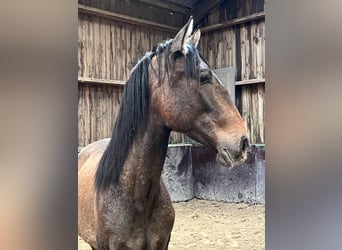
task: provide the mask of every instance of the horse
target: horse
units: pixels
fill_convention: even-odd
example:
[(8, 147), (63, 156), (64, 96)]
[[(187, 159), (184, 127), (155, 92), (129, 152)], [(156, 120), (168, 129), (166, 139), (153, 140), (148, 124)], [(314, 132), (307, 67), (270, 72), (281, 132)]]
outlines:
[(220, 80), (197, 49), (200, 37), (200, 29), (193, 31), (193, 20), (191, 16), (189, 20), (180, 30), (173, 39), (161, 42), (155, 46), (151, 52), (146, 53), (133, 69), (125, 85), (119, 110), (111, 138), (98, 141), (88, 145), (79, 154), (78, 181), (78, 235), (94, 249), (104, 250), (123, 249), (159, 249), (168, 249), (175, 213), (167, 190), (161, 178), (162, 169), (167, 152), (169, 135), (172, 130), (184, 133), (217, 153), (217, 161), (229, 168), (246, 160), (249, 143), (244, 122)]

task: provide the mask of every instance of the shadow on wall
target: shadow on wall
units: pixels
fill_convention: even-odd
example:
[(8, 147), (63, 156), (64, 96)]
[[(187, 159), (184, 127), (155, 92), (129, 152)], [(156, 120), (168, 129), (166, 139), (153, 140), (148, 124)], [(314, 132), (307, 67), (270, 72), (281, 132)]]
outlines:
[(168, 151), (163, 170), (162, 177), (168, 189), (173, 202), (189, 200), (195, 198), (210, 200), (232, 202), (243, 202), (252, 204), (265, 203), (265, 147), (258, 145), (250, 145), (248, 152), (248, 157), (245, 163), (230, 169), (222, 166), (216, 162), (216, 156), (215, 152), (202, 146), (194, 146), (189, 144), (170, 145)]

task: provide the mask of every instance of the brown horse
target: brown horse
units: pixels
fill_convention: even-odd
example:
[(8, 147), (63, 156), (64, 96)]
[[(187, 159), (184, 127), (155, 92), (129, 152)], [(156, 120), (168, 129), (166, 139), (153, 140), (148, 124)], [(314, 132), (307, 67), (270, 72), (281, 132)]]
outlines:
[(129, 79), (126, 83), (118, 116), (111, 139), (102, 140), (88, 145), (79, 153), (78, 228), (80, 237), (95, 249), (167, 249), (174, 221), (174, 210), (167, 190), (161, 179), (161, 174), (167, 150), (170, 132), (174, 130), (184, 133), (217, 152), (217, 159), (221, 164), (230, 167), (245, 160), (248, 143), (246, 126), (223, 85), (199, 53), (197, 47), (200, 37), (200, 30), (195, 31), (191, 36), (193, 21), (191, 16), (188, 22), (178, 33), (175, 38), (157, 45), (152, 52), (148, 53), (140, 60), (132, 71)]

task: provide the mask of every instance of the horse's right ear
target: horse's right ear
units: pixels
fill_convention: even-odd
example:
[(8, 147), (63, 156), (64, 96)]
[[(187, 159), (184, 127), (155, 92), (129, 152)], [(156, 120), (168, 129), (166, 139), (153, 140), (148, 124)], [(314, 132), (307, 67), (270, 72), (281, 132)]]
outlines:
[(200, 29), (197, 29), (188, 39), (188, 43), (192, 44), (195, 48), (197, 48), (200, 38), (201, 34)]
[(174, 38), (170, 49), (171, 53), (178, 52), (176, 51), (180, 51), (184, 54), (187, 54), (188, 50), (187, 45), (188, 39), (189, 39), (193, 29), (193, 18), (194, 17), (190, 16), (189, 20), (177, 34)]

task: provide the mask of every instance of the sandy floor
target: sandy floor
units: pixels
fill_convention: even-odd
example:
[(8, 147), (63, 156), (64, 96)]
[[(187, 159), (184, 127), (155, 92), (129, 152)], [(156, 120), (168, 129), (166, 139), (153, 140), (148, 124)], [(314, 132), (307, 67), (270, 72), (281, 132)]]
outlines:
[[(187, 202), (174, 203), (176, 214), (175, 224), (172, 233), (169, 249), (174, 250), (190, 249), (203, 250), (221, 249), (227, 250), (231, 249), (248, 250), (259, 250), (265, 248), (265, 238), (264, 234), (265, 220), (265, 205), (257, 205), (237, 204), (193, 199)], [(79, 250), (90, 250), (91, 248), (79, 238)]]

